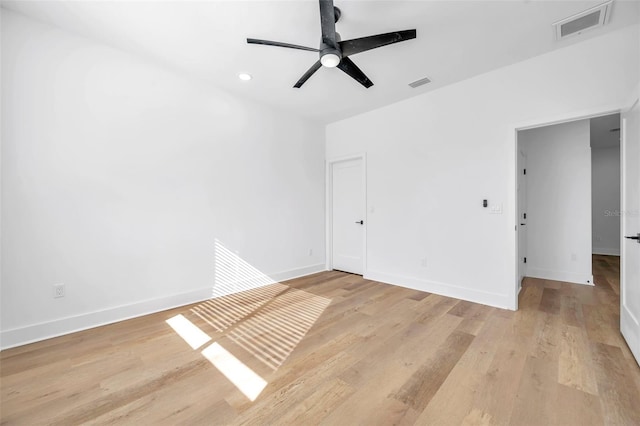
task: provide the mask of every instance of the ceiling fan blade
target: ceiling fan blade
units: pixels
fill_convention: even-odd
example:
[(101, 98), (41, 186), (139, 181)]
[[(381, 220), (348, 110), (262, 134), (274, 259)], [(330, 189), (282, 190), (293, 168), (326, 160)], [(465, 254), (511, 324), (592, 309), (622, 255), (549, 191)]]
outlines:
[(294, 86), (294, 88), (299, 88), (322, 66), (320, 60), (317, 61), (317, 62), (312, 65), (298, 81)]
[(350, 58), (343, 57), (341, 61), (337, 67), (357, 81), (361, 84), (366, 88), (372, 87), (373, 83), (355, 64)]
[(286, 43), (279, 42), (259, 39), (247, 38), (247, 44), (259, 44), (273, 46), (289, 48), (309, 51), (318, 52), (320, 51), (314, 48), (302, 46)]
[(407, 30), (369, 36), (355, 39), (347, 40), (339, 42), (343, 57), (345, 57), (362, 52), (384, 46), (416, 38), (416, 29)]
[(320, 10), (321, 25), (322, 37), (322, 42), (327, 45), (336, 48), (335, 16), (335, 12), (333, 2), (333, 0), (319, 0)]

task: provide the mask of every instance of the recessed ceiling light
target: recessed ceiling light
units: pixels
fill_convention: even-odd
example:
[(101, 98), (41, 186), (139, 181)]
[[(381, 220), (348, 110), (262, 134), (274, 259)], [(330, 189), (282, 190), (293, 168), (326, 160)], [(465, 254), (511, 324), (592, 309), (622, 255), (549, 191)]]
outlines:
[(243, 81), (248, 81), (252, 79), (252, 77), (250, 74), (246, 73), (239, 73), (238, 76), (239, 79)]

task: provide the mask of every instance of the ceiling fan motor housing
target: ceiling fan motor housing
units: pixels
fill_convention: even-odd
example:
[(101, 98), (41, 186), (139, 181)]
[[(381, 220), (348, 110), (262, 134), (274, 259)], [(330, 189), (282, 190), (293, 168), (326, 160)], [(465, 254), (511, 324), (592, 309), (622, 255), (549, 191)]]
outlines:
[[(335, 34), (336, 42), (335, 46), (331, 44), (325, 42), (321, 40), (319, 48), (320, 52), (319, 54), (322, 65), (326, 67), (333, 67), (337, 66), (340, 62), (342, 58), (342, 52), (339, 46), (339, 43), (341, 40), (340, 34), (336, 32)], [(334, 55), (333, 57), (323, 58), (327, 55)], [(337, 62), (335, 61), (337, 56)]]
[[(320, 52), (319, 54), (322, 65), (326, 67), (334, 67), (338, 65), (342, 58), (342, 53), (338, 45), (335, 46), (322, 42), (320, 44)], [(336, 37), (340, 42), (339, 36), (336, 32)], [(328, 57), (324, 57), (328, 55), (332, 55)]]

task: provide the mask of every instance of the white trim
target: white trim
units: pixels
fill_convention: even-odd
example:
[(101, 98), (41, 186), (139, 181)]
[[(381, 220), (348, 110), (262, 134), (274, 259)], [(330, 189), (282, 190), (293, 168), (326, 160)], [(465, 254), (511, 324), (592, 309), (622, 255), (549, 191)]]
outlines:
[[(627, 119), (622, 117), (621, 124), (621, 192), (622, 196), (621, 203), (621, 208), (624, 212), (627, 208), (627, 200), (625, 196), (627, 192), (626, 165), (625, 159), (627, 144)], [(621, 330), (623, 325), (622, 316), (625, 315), (630, 319), (632, 323), (638, 324), (638, 321), (633, 314), (627, 307), (626, 300), (626, 292), (624, 287), (622, 287), (620, 293), (621, 301)], [(621, 249), (620, 282), (621, 286), (624, 286), (629, 283), (624, 282), (624, 278), (625, 262), (627, 258), (627, 244), (624, 244), (625, 240), (622, 240)], [(623, 219), (621, 222), (621, 240), (628, 232), (631, 233), (627, 228), (627, 222)], [(636, 104), (639, 101), (636, 99), (632, 106), (627, 111), (631, 110)]]
[[(507, 127), (510, 141), (508, 148), (510, 151), (511, 162), (508, 166), (510, 169), (507, 191), (513, 196), (508, 199), (505, 214), (511, 219), (508, 223), (508, 229), (514, 230), (511, 239), (511, 246), (515, 249), (511, 251), (512, 257), (509, 267), (510, 271), (508, 275), (513, 277), (513, 285), (510, 291), (511, 304), (514, 310), (518, 310), (518, 296), (520, 284), (519, 279), (518, 265), (519, 259), (518, 255), (517, 208), (517, 202), (518, 198), (517, 189), (517, 161), (518, 131), (542, 127), (597, 117), (617, 113), (630, 107), (629, 100), (622, 105), (618, 104), (610, 105), (603, 105), (599, 107), (585, 109), (573, 112), (547, 116), (511, 124)], [(633, 102), (638, 98), (634, 97)]]
[(276, 281), (280, 282), (302, 277), (316, 273), (326, 271), (325, 264), (321, 263), (319, 264), (309, 265), (304, 267), (292, 269), (272, 274), (268, 274), (268, 277)]
[(621, 318), (620, 325), (621, 333), (626, 341), (629, 348), (640, 365), (640, 325), (628, 309), (621, 309)]
[(593, 248), (592, 250), (592, 254), (597, 255), (599, 255), (620, 256), (621, 254), (620, 248)]
[(367, 168), (366, 153), (360, 153), (351, 155), (333, 158), (326, 160), (326, 208), (325, 212), (326, 224), (326, 270), (333, 270), (332, 252), (333, 218), (332, 212), (333, 170), (333, 164), (354, 160), (362, 160), (363, 198), (362, 202), (364, 219), (363, 237), (363, 276), (367, 274), (367, 239), (368, 219), (367, 215), (368, 211), (367, 206)]
[(374, 271), (371, 271), (363, 278), (394, 285), (453, 298), (505, 309), (514, 310), (510, 302), (510, 295), (497, 293), (480, 291), (450, 284), (410, 277), (388, 274)]
[(520, 258), (519, 235), (520, 219), (519, 214), (518, 183), (519, 179), (518, 158), (519, 151), (518, 138), (518, 128), (512, 128), (512, 136), (515, 142), (509, 145), (513, 148), (512, 157), (512, 163), (508, 166), (512, 168), (510, 175), (515, 178), (512, 182), (510, 179), (507, 183), (507, 191), (515, 194), (513, 201), (507, 199), (507, 209), (511, 209), (513, 222), (508, 225), (513, 227), (514, 231), (515, 248), (514, 252), (515, 270), (515, 286), (513, 294), (511, 296), (511, 305), (513, 310), (517, 311), (519, 308), (519, 294), (522, 287), (522, 280), (526, 277), (527, 269), (526, 264), (524, 270), (525, 276), (520, 277)]
[(577, 112), (558, 115), (551, 115), (537, 119), (533, 119), (519, 122), (511, 125), (510, 128), (516, 131), (520, 131), (566, 123), (603, 116), (619, 113), (623, 110), (625, 110), (628, 102), (624, 102), (622, 106), (619, 104), (612, 105), (612, 104), (607, 105), (597, 108), (591, 108), (575, 111)]
[(528, 266), (527, 269), (527, 277), (549, 280), (567, 282), (577, 284), (588, 285), (593, 286), (593, 275), (586, 276), (582, 274), (573, 273), (573, 272), (547, 270)]
[[(187, 292), (138, 302), (106, 309), (53, 320), (7, 330), (0, 331), (0, 349), (2, 350), (97, 327), (166, 310), (211, 299), (212, 287), (207, 287)], [(268, 275), (275, 281), (283, 281), (320, 272), (325, 270), (325, 264), (317, 264)]]
[[(626, 301), (626, 292), (624, 287), (621, 287), (620, 296), (620, 316), (620, 325), (622, 334), (638, 361), (640, 354), (636, 353), (640, 344), (640, 337), (639, 335), (640, 325), (639, 321), (627, 306)], [(627, 137), (627, 119), (623, 118), (621, 124), (621, 195), (622, 193), (621, 206), (622, 211), (627, 210), (627, 201), (625, 195), (627, 191), (626, 168), (625, 158), (627, 145), (626, 141)], [(622, 243), (621, 246), (621, 253), (620, 282), (621, 286), (627, 285), (624, 279), (625, 262), (627, 258), (627, 244)], [(623, 112), (632, 110), (640, 100), (640, 85), (636, 87), (636, 92), (631, 106), (623, 110)], [(621, 220), (621, 238), (634, 232), (626, 228), (626, 220)], [(627, 324), (631, 324), (630, 328)]]

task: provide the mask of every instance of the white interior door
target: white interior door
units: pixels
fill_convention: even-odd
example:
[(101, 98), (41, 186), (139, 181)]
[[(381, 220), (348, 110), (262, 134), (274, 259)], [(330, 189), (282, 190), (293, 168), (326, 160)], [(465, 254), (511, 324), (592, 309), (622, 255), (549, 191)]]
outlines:
[(363, 159), (345, 161), (332, 163), (332, 269), (358, 274), (363, 274), (364, 268), (364, 230), (365, 224), (364, 219), (364, 198)]
[(637, 238), (640, 234), (640, 107), (637, 100), (632, 109), (622, 114), (622, 229), (622, 235), (628, 238), (622, 238), (621, 245), (621, 306), (620, 311), (621, 331), (637, 361), (640, 363), (640, 242)]
[(523, 279), (526, 275), (526, 261), (527, 251), (526, 253), (527, 241), (526, 212), (527, 201), (526, 182), (526, 157), (520, 148), (518, 151), (518, 174), (517, 185), (518, 207), (518, 217), (517, 221), (518, 231), (518, 258), (519, 256), (518, 270), (519, 274), (518, 289), (519, 290)]

